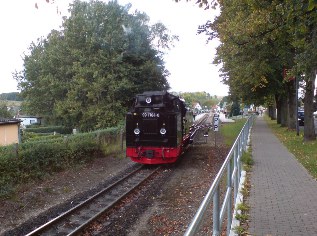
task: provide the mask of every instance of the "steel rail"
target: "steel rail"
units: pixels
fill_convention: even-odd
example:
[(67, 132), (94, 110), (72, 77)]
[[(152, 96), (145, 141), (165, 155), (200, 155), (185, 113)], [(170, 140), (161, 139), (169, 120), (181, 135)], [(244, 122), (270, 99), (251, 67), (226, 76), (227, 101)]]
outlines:
[(203, 128), (207, 128), (206, 127), (204, 124), (209, 117), (209, 116), (210, 115), (206, 114), (201, 118), (199, 119), (197, 123), (194, 124), (192, 128), (193, 130), (190, 135), (190, 142), (192, 143), (197, 132), (199, 130)]
[[(122, 183), (138, 173), (144, 169), (144, 166), (142, 166), (137, 169), (126, 175), (114, 183), (95, 194), (67, 211), (49, 221), (26, 235), (29, 236), (40, 235), (48, 231), (56, 225), (68, 218), (77, 211), (82, 210), (85, 206), (89, 206), (94, 201), (98, 199), (101, 195), (105, 194), (113, 189)], [(78, 226), (75, 226), (73, 230), (66, 235), (74, 235), (85, 228), (87, 225), (97, 218), (102, 214), (109, 210), (121, 200), (143, 183), (151, 176), (158, 171), (161, 167), (157, 167), (144, 177), (135, 184), (133, 186), (129, 186), (129, 189), (128, 189), (118, 197), (111, 202), (105, 207), (101, 209), (87, 220), (83, 223)]]

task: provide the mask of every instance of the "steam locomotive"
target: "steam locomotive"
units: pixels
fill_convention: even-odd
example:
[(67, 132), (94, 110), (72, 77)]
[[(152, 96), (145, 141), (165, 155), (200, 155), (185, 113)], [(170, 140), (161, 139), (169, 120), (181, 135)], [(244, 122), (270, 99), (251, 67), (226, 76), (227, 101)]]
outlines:
[(130, 158), (132, 161), (147, 164), (155, 164), (172, 163), (176, 161), (184, 151), (190, 143), (191, 128), (193, 121), (193, 117), (191, 112), (187, 111), (184, 100), (180, 99), (179, 97), (165, 91), (148, 91), (141, 94), (136, 95), (134, 103), (130, 111), (126, 115), (126, 156)]

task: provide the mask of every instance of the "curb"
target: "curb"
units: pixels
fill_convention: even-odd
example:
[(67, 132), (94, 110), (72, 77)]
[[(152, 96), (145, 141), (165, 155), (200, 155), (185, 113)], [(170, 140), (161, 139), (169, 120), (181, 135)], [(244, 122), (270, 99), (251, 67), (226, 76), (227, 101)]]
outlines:
[(241, 210), (237, 210), (238, 204), (244, 203), (243, 202), (243, 196), (241, 192), (241, 191), (244, 186), (244, 185), (246, 178), (246, 171), (242, 171), (241, 173), (240, 182), (238, 190), (238, 192), (234, 209), (234, 211), (231, 226), (230, 232), (229, 236), (238, 236), (238, 234), (234, 232), (234, 229), (238, 226), (240, 226), (240, 221), (235, 218), (237, 217), (234, 217), (238, 214), (241, 214)]

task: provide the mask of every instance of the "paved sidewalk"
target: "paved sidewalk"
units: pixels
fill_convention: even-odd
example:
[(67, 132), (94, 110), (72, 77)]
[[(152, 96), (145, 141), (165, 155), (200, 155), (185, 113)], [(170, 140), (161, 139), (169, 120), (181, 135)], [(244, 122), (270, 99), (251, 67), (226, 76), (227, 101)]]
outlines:
[(226, 118), (225, 114), (221, 113), (219, 115), (219, 120), (220, 118), (221, 122), (226, 123), (236, 122), (234, 120), (230, 118)]
[(313, 179), (303, 167), (298, 163), (294, 157), (273, 134), (261, 116), (258, 116), (253, 126), (251, 136), (252, 154), (255, 162), (250, 176), (251, 186), (249, 200), (250, 212), (249, 234), (255, 236), (278, 236), (282, 235), (289, 236), (317, 236), (317, 181)]

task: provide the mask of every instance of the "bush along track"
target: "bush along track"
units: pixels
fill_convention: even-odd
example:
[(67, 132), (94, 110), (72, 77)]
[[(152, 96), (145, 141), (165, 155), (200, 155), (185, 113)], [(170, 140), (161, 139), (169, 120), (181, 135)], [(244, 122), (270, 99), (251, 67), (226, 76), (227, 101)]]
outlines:
[(122, 151), (122, 132), (120, 128), (111, 128), (109, 129), (96, 131), (88, 133), (80, 133), (75, 135), (71, 135), (53, 139), (43, 139), (35, 141), (23, 142), (22, 144), (2, 147), (0, 147), (0, 198), (7, 198), (14, 194), (16, 186), (35, 180), (42, 179), (49, 175), (65, 170), (73, 166), (83, 164), (89, 162), (94, 158)]

